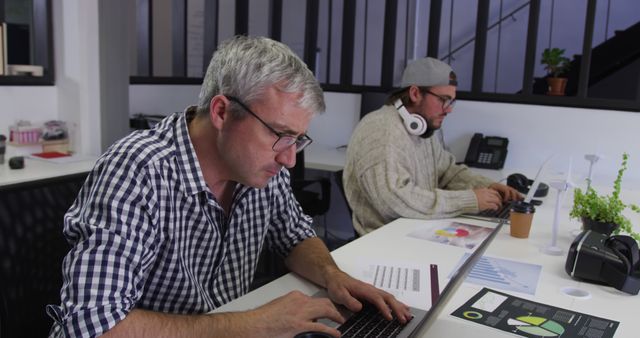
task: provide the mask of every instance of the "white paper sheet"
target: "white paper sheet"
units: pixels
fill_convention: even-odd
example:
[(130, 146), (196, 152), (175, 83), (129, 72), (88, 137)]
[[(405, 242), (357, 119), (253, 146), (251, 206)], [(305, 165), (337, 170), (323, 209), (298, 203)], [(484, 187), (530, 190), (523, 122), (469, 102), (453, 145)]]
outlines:
[(356, 266), (345, 269), (350, 275), (365, 282), (373, 285), (392, 294), (399, 300), (407, 305), (417, 308), (427, 310), (431, 307), (431, 280), (428, 265), (417, 263), (394, 262), (388, 261), (368, 261), (360, 260)]

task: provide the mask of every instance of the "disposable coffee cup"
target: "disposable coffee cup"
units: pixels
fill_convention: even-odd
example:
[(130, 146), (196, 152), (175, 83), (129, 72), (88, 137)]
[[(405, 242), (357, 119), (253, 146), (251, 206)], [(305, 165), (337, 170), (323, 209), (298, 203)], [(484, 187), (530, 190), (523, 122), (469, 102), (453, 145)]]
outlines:
[(530, 203), (526, 203), (522, 201), (517, 201), (512, 205), (510, 213), (510, 232), (511, 236), (518, 238), (528, 238), (531, 227), (533, 216), (535, 212), (534, 206)]

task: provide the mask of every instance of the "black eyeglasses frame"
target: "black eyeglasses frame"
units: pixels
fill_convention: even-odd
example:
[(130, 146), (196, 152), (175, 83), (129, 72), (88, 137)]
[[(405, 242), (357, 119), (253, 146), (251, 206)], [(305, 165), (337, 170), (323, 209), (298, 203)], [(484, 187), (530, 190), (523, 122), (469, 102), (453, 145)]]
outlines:
[(299, 135), (298, 137), (278, 131), (263, 120), (238, 98), (233, 96), (225, 95), (227, 99), (237, 104), (260, 122), (274, 134), (278, 137), (272, 146), (272, 150), (276, 152), (282, 152), (295, 144), (296, 150), (296, 154), (300, 152), (307, 146), (314, 141), (306, 134)]
[(444, 111), (450, 108), (454, 109), (456, 102), (457, 102), (455, 98), (452, 98), (445, 96), (440, 95), (433, 92), (428, 89), (421, 89), (421, 91), (427, 94), (430, 94), (438, 98), (441, 102), (443, 111)]

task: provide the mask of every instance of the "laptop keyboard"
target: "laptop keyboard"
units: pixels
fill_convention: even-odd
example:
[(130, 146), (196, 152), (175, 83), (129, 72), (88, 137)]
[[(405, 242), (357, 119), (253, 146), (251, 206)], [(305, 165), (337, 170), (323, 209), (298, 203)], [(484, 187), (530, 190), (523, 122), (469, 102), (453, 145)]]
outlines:
[(402, 330), (404, 326), (400, 322), (395, 319), (391, 321), (386, 320), (372, 304), (366, 304), (360, 312), (355, 313), (344, 323), (337, 329), (342, 333), (342, 337), (396, 337)]
[(513, 202), (509, 202), (511, 203), (506, 203), (502, 205), (499, 209), (495, 210), (489, 209), (483, 211), (477, 214), (478, 216), (489, 217), (500, 219), (508, 219), (510, 214), (510, 210)]

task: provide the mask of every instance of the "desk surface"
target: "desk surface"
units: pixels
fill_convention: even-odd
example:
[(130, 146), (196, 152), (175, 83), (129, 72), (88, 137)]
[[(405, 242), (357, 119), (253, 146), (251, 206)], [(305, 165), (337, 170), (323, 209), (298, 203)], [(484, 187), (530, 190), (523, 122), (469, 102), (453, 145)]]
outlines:
[[(640, 298), (622, 293), (611, 287), (579, 282), (572, 279), (564, 271), (567, 250), (574, 239), (570, 232), (579, 228), (579, 223), (568, 218), (569, 202), (561, 210), (558, 245), (566, 251), (562, 256), (551, 256), (541, 253), (540, 249), (550, 243), (555, 200), (555, 192), (551, 192), (535, 214), (531, 233), (529, 239), (517, 239), (509, 236), (509, 228), (505, 226), (484, 255), (542, 265), (539, 282), (534, 296), (523, 293), (504, 291), (515, 296), (558, 307), (619, 321), (620, 325), (616, 332), (616, 337), (636, 337), (640, 329), (640, 322), (632, 311), (640, 302)], [(358, 273), (358, 261), (364, 258), (384, 261), (415, 262), (426, 265), (437, 262), (441, 271), (439, 275), (441, 289), (447, 283), (449, 274), (466, 251), (462, 248), (443, 245), (406, 236), (417, 228), (451, 223), (452, 219), (427, 221), (421, 220), (399, 219), (332, 252), (333, 257), (341, 268), (351, 274)], [(513, 337), (513, 335), (464, 321), (449, 315), (483, 287), (465, 282), (447, 305), (428, 333), (422, 332), (421, 337)], [(292, 290), (298, 290), (311, 295), (319, 288), (291, 273), (227, 304), (215, 311), (239, 311), (254, 308)], [(572, 287), (588, 291), (591, 295), (591, 299), (579, 299), (566, 295), (561, 291), (565, 287)], [(457, 219), (465, 223), (491, 226), (491, 223), (465, 219)], [(627, 192), (627, 198), (640, 198), (640, 191)], [(631, 221), (638, 225), (638, 216)]]
[(311, 143), (305, 150), (305, 168), (329, 171), (334, 172), (343, 169), (346, 162), (346, 147), (336, 148), (335, 146), (323, 145), (324, 144)]
[(0, 187), (4, 187), (12, 185), (42, 180), (76, 174), (90, 171), (98, 157), (84, 157), (80, 158), (76, 161), (64, 163), (56, 163), (48, 161), (33, 159), (25, 157), (25, 167), (22, 169), (10, 169), (6, 160), (0, 167)]

